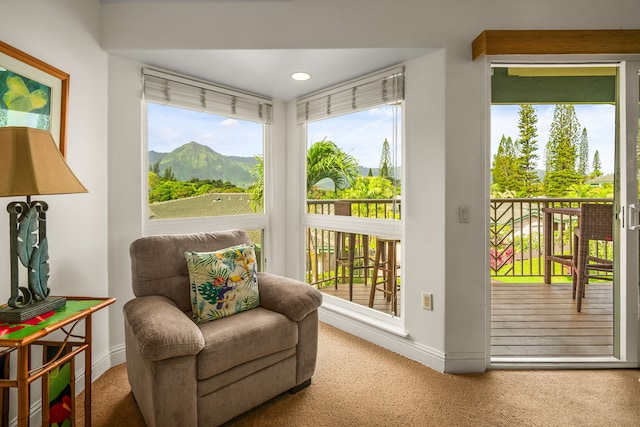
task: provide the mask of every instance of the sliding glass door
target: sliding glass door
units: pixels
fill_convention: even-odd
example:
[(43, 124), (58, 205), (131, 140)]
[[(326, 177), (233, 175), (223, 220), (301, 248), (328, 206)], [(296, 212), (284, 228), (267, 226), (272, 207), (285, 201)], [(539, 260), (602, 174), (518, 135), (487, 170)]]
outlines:
[[(490, 267), (492, 283), (491, 362), (533, 362), (589, 364), (637, 363), (638, 343), (638, 235), (635, 226), (640, 223), (637, 206), (638, 196), (638, 64), (621, 61), (595, 61), (588, 63), (493, 63), (491, 71), (491, 178)], [(589, 257), (613, 264), (613, 281), (589, 280), (581, 308), (572, 291), (574, 266), (571, 261), (577, 250), (575, 236), (580, 234), (580, 207), (585, 204), (611, 204), (613, 208), (607, 222), (612, 231), (607, 239), (597, 244), (589, 239)], [(555, 262), (549, 262), (549, 255), (554, 256)]]

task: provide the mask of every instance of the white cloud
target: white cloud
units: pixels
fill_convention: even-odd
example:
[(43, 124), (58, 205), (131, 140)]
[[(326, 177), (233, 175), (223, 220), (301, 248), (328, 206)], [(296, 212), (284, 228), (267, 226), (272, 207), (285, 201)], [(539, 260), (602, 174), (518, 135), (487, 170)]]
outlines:
[(237, 119), (227, 118), (220, 123), (220, 126), (225, 127), (236, 127), (240, 125), (239, 121)]

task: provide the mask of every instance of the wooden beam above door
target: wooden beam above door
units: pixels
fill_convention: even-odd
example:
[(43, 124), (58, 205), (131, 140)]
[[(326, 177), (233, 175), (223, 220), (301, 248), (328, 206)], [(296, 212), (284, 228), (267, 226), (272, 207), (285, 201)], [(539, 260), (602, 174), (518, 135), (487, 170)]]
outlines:
[(640, 54), (640, 30), (632, 30), (485, 30), (472, 42), (472, 56), (473, 60), (485, 55), (542, 55), (565, 54)]

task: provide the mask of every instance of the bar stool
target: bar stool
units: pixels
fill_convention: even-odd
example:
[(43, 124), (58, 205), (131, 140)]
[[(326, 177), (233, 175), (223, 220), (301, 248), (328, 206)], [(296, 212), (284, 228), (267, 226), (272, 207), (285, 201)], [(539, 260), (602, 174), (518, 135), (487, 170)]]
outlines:
[[(356, 234), (338, 231), (335, 232), (335, 289), (338, 289), (339, 274), (340, 266), (342, 266), (342, 284), (345, 280), (345, 270), (348, 270), (349, 301), (353, 301), (353, 295), (354, 271), (360, 269), (364, 269), (364, 283), (366, 284), (368, 279), (369, 265), (369, 236), (365, 234), (361, 235), (360, 239), (362, 250), (362, 255), (356, 256)], [(342, 216), (351, 216), (351, 202), (347, 201), (335, 201), (334, 206), (334, 214)], [(356, 266), (354, 261), (362, 259), (362, 265)]]
[[(380, 291), (386, 296), (386, 300), (392, 304), (392, 311), (393, 315), (397, 315), (397, 293), (399, 286), (397, 282), (398, 275), (397, 271), (400, 267), (397, 261), (397, 246), (401, 241), (397, 239), (392, 239), (376, 236), (376, 249), (373, 268), (372, 282), (369, 301), (369, 307), (373, 309), (373, 305), (376, 291)], [(382, 272), (382, 278), (379, 277), (379, 272)]]

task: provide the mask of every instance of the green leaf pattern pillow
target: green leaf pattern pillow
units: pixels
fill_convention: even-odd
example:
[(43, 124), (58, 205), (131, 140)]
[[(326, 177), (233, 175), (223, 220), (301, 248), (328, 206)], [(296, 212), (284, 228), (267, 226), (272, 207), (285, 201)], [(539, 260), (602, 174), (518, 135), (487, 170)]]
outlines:
[(256, 257), (253, 245), (240, 245), (213, 252), (185, 252), (191, 285), (191, 296), (193, 312), (193, 318), (197, 323), (201, 323), (218, 319), (257, 307), (260, 303), (258, 290)]

